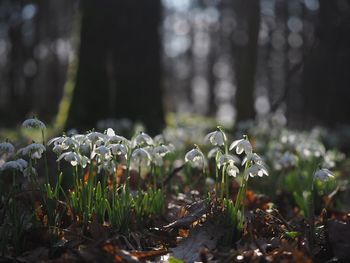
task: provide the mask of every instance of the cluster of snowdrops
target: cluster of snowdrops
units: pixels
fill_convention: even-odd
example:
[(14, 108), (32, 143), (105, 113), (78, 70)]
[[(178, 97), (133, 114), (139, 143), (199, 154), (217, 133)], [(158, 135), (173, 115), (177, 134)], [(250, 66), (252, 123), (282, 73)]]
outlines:
[[(117, 134), (110, 128), (103, 133), (92, 131), (85, 134), (74, 134), (57, 137), (46, 142), (45, 133), (46, 128), (44, 123), (34, 117), (23, 122), (22, 127), (41, 131), (41, 142), (34, 142), (17, 150), (10, 141), (0, 142), (0, 155), (4, 161), (0, 165), (0, 173), (11, 178), (10, 187), (1, 189), (1, 197), (4, 201), (7, 215), (1, 226), (1, 234), (15, 245), (20, 246), (20, 239), (24, 232), (21, 219), (21, 208), (15, 197), (24, 189), (19, 177), (24, 176), (29, 183), (31, 189), (40, 192), (43, 196), (40, 209), (45, 211), (46, 217), (43, 223), (52, 229), (53, 234), (58, 233), (64, 216), (68, 213), (74, 221), (86, 228), (92, 220), (98, 220), (102, 224), (107, 224), (119, 231), (127, 231), (132, 221), (142, 224), (151, 218), (162, 214), (166, 205), (164, 179), (173, 171), (176, 160), (184, 160), (186, 164), (196, 170), (203, 176), (208, 200), (215, 199), (226, 215), (226, 222), (236, 231), (242, 229), (244, 222), (244, 213), (246, 193), (250, 177), (273, 177), (273, 182), (279, 182), (288, 186), (305, 216), (310, 214), (309, 204), (316, 180), (323, 181), (334, 176), (330, 169), (334, 167), (338, 157), (330, 152), (326, 152), (321, 143), (316, 139), (281, 129), (267, 141), (264, 133), (256, 134), (253, 145), (246, 134), (239, 139), (230, 141), (223, 128), (219, 126), (203, 138), (200, 147), (196, 144), (186, 154), (184, 148), (179, 149), (179, 128), (173, 128), (173, 132), (167, 131), (153, 138), (144, 132), (137, 132), (130, 140)], [(57, 175), (52, 175), (47, 166), (47, 154), (48, 148), (57, 155)], [(37, 168), (39, 160), (43, 162), (45, 176), (38, 176)], [(232, 193), (230, 186), (234, 179), (239, 185), (238, 192)], [(61, 181), (68, 176), (69, 187), (63, 187)], [(283, 181), (274, 179), (278, 174), (283, 176)], [(256, 154), (255, 149), (261, 149), (264, 155)], [(69, 166), (62, 169), (61, 162), (65, 162)], [(214, 169), (210, 168), (209, 162), (215, 163)], [(33, 205), (33, 214), (39, 209)], [(302, 179), (307, 183), (299, 184)]]

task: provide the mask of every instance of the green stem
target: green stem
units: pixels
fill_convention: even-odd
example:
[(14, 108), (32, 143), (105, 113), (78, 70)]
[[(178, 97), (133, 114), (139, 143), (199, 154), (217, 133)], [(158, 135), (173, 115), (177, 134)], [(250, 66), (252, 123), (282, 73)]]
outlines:
[(139, 162), (138, 171), (139, 175), (138, 186), (138, 191), (142, 190), (141, 189), (141, 178), (142, 180), (141, 173), (141, 159)]
[(226, 165), (223, 165), (221, 175), (221, 194), (220, 198), (223, 203), (225, 188), (225, 175)]
[[(47, 156), (46, 151), (44, 151), (44, 157), (45, 169), (45, 173), (46, 183), (49, 183), (49, 175), (48, 171)], [(42, 138), (43, 144), (45, 147), (45, 134), (43, 128), (42, 130)]]

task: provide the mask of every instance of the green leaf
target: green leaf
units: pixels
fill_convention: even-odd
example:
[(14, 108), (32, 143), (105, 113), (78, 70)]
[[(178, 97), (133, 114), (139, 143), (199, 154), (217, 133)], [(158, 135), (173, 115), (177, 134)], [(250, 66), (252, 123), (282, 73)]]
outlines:
[(181, 260), (173, 257), (169, 257), (168, 262), (171, 263), (183, 263), (185, 262)]
[(300, 233), (296, 231), (286, 231), (285, 233), (286, 237), (290, 238), (291, 239), (295, 239), (298, 235), (299, 237)]

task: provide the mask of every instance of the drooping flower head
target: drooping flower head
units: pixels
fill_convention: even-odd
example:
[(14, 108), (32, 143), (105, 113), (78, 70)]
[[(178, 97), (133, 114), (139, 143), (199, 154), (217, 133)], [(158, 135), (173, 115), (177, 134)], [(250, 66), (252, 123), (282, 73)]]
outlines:
[(149, 165), (151, 161), (151, 156), (147, 150), (143, 148), (138, 148), (134, 150), (131, 156), (131, 159), (134, 163), (144, 165)]
[(252, 146), (248, 140), (246, 134), (245, 136), (244, 134), (243, 139), (236, 140), (230, 145), (229, 150), (236, 148), (236, 153), (238, 154), (242, 154), (243, 152), (244, 151), (246, 155), (252, 154)]
[(150, 149), (150, 153), (152, 157), (152, 162), (157, 166), (162, 166), (163, 164), (163, 158), (172, 151), (171, 150), (167, 145), (162, 144)]
[(26, 120), (22, 123), (22, 125), (23, 127), (29, 129), (36, 129), (45, 130), (46, 128), (45, 124), (41, 121), (35, 118), (31, 118)]
[(209, 141), (212, 145), (217, 146), (222, 146), (226, 144), (227, 139), (225, 134), (220, 126), (218, 126), (216, 131), (210, 133), (205, 136), (205, 141)]
[(57, 162), (61, 161), (63, 159), (70, 163), (73, 166), (81, 165), (83, 168), (86, 167), (86, 166), (89, 161), (89, 160), (86, 156), (82, 156), (75, 152), (66, 152), (62, 154), (61, 154), (57, 160)]
[(133, 142), (133, 147), (142, 146), (153, 145), (153, 139), (147, 134), (141, 131), (134, 139)]
[(334, 177), (333, 173), (329, 170), (325, 168), (324, 168), (317, 170), (314, 174), (314, 178), (322, 181), (326, 181), (327, 179), (334, 178)]
[(247, 181), (249, 177), (253, 177), (257, 176), (261, 177), (265, 175), (268, 176), (268, 174), (267, 170), (263, 165), (259, 164), (253, 164), (253, 165), (246, 169), (246, 172), (245, 177)]
[(11, 143), (7, 142), (4, 142), (0, 143), (0, 156), (4, 154), (9, 156), (13, 154), (15, 150), (14, 146)]
[(46, 149), (44, 145), (39, 143), (32, 143), (25, 147), (18, 150), (17, 153), (23, 155), (23, 156), (27, 156), (31, 159), (39, 159), (41, 158), (43, 153)]
[(110, 150), (110, 149), (103, 145), (102, 145), (93, 150), (95, 151), (91, 152), (91, 159), (93, 159), (96, 155), (98, 158), (98, 160), (102, 162), (109, 161), (112, 157)]
[(24, 170), (27, 166), (27, 162), (25, 160), (21, 159), (16, 159), (18, 160), (14, 160), (6, 162), (1, 166), (0, 167), (0, 172), (10, 170), (14, 171), (18, 170), (17, 171), (23, 172)]
[(206, 163), (205, 157), (204, 155), (197, 145), (194, 145), (194, 148), (185, 154), (185, 161), (191, 164), (192, 167), (203, 168), (205, 168), (204, 167)]
[(110, 150), (112, 155), (117, 156), (121, 156), (126, 159), (127, 158), (128, 148), (128, 147), (121, 143), (115, 143), (117, 144), (112, 144), (108, 145), (108, 147)]
[(239, 158), (233, 155), (229, 154), (222, 154), (218, 160), (217, 165), (218, 168), (220, 169), (222, 166), (232, 164), (238, 163), (240, 162)]

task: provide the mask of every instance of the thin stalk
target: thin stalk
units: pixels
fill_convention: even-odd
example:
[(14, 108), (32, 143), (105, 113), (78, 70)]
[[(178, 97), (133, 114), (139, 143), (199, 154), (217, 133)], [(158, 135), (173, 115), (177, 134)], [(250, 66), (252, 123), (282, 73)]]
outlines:
[[(45, 150), (44, 153), (44, 157), (45, 169), (45, 173), (46, 183), (49, 183), (49, 175), (48, 170), (47, 159), (47, 155)], [(43, 128), (42, 130), (42, 138), (43, 144), (45, 147), (45, 133)]]
[(140, 158), (138, 169), (139, 176), (138, 185), (138, 191), (142, 190), (141, 189), (141, 178), (142, 180), (141, 175), (141, 160)]
[(311, 250), (314, 244), (315, 232), (315, 218), (314, 211), (315, 213), (314, 200), (314, 187), (315, 179), (313, 178), (311, 186), (311, 193), (309, 211), (309, 223), (310, 227), (309, 236), (309, 246)]
[(220, 195), (221, 193), (220, 198), (222, 202), (224, 200), (225, 184), (225, 175), (226, 165), (223, 165), (221, 173), (221, 191)]

